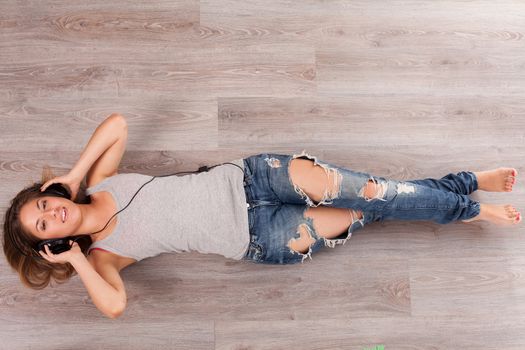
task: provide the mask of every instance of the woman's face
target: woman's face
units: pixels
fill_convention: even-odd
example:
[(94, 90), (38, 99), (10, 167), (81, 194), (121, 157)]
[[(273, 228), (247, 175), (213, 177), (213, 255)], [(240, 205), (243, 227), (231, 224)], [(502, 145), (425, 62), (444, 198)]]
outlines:
[[(70, 200), (65, 198), (50, 196), (43, 196), (45, 197), (36, 198), (23, 205), (20, 212), (20, 219), (23, 227), (34, 235), (42, 240), (46, 239), (61, 238), (73, 235), (79, 226), (81, 218), (79, 214), (80, 210), (77, 204)], [(63, 219), (63, 213), (65, 209), (65, 222)]]

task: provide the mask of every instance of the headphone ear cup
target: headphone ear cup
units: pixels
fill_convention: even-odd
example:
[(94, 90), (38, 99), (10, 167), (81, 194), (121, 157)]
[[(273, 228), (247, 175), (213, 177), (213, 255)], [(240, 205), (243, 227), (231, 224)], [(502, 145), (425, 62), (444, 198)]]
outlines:
[(47, 189), (41, 193), (62, 197), (67, 199), (71, 199), (71, 196), (68, 190), (60, 183), (55, 183), (45, 188)]
[(45, 245), (49, 245), (49, 248), (53, 254), (59, 254), (66, 251), (70, 250), (71, 246), (69, 244), (69, 238), (60, 238), (58, 239), (51, 239), (40, 241), (38, 244), (38, 251), (43, 250), (41, 251), (46, 252), (45, 247)]

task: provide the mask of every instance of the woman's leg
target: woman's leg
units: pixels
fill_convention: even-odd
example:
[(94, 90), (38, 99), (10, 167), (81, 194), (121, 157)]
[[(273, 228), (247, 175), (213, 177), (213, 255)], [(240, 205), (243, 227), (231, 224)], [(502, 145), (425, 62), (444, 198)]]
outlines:
[(345, 244), (351, 237), (354, 232), (363, 227), (366, 223), (377, 220), (373, 214), (351, 209), (320, 206), (316, 207), (307, 207), (303, 215), (308, 220), (308, 224), (300, 225), (297, 230), (298, 237), (294, 237), (287, 242), (287, 246), (290, 254), (299, 255), (302, 263), (306, 257), (311, 257), (313, 250), (312, 248), (319, 247), (316, 241), (323, 240), (325, 246), (333, 248), (337, 245)]
[[(308, 155), (304, 150), (301, 154), (295, 154), (291, 156), (268, 154), (266, 159), (269, 169), (270, 186), (282, 202), (299, 204), (302, 200), (312, 207), (321, 205), (333, 207), (355, 209), (367, 212), (375, 212), (384, 219), (417, 220), (428, 220), (443, 224), (459, 220), (467, 220), (478, 216), (481, 210), (480, 203), (471, 199), (466, 195), (429, 187), (417, 183), (393, 180), (336, 166), (336, 165), (318, 161), (316, 157)], [(464, 189), (474, 189), (475, 177), (466, 174), (461, 179)], [(302, 163), (309, 163), (309, 170), (303, 172), (302, 176), (295, 176), (293, 167)], [(295, 158), (303, 159), (302, 162), (294, 162)]]
[(412, 183), (421, 185), (440, 190), (445, 191), (453, 192), (459, 194), (468, 195), (477, 190), (478, 190), (478, 183), (477, 178), (473, 172), (467, 171), (463, 171), (456, 174), (450, 173), (440, 179), (429, 178), (416, 180), (408, 180), (403, 182), (408, 183)]
[[(352, 224), (358, 221), (363, 222), (364, 217), (363, 212), (351, 209), (329, 207), (323, 206), (307, 208), (304, 214), (305, 218), (311, 218), (314, 229), (319, 237), (324, 237), (326, 245), (333, 248), (337, 244), (341, 243), (351, 236), (350, 228)], [(315, 241), (309, 233), (305, 226), (298, 227), (300, 237), (292, 240), (288, 242), (288, 246), (293, 250), (304, 254), (308, 252), (308, 248)], [(334, 239), (339, 238), (340, 242)]]
[(439, 179), (428, 178), (421, 180), (409, 180), (404, 182), (415, 183), (429, 187), (453, 192), (456, 193), (468, 195), (479, 189), (492, 192), (511, 192), (517, 173), (516, 169), (512, 168), (502, 168), (504, 167), (485, 171), (476, 172), (464, 171), (455, 174), (451, 173)]
[(307, 258), (312, 259), (312, 255), (325, 247), (335, 248), (336, 245), (343, 245), (349, 240), (354, 232), (360, 229), (370, 222), (377, 221), (374, 213), (361, 212), (356, 210), (321, 206), (313, 208), (306, 205), (285, 204), (273, 201), (258, 200), (250, 197), (249, 220), (251, 224), (250, 231), (250, 244), (245, 259), (267, 264), (290, 264), (302, 262)]

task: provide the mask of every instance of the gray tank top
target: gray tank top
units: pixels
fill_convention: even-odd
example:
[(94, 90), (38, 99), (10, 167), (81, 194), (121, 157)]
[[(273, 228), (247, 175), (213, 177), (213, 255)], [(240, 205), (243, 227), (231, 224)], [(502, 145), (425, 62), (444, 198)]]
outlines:
[[(181, 252), (192, 251), (219, 254), (232, 259), (239, 260), (243, 258), (248, 248), (250, 239), (249, 235), (248, 212), (243, 182), (245, 174), (237, 167), (230, 164), (223, 164), (208, 171), (195, 174), (185, 174), (156, 178), (144, 186), (136, 195), (127, 208), (113, 218), (117, 223), (113, 232), (107, 237), (92, 244), (89, 249), (100, 248), (124, 256), (140, 260), (166, 252)], [(86, 190), (87, 195), (101, 191), (108, 191), (117, 203), (117, 211), (125, 207), (139, 188), (153, 176), (135, 173), (122, 173), (107, 178)], [(244, 169), (243, 158), (230, 161)]]

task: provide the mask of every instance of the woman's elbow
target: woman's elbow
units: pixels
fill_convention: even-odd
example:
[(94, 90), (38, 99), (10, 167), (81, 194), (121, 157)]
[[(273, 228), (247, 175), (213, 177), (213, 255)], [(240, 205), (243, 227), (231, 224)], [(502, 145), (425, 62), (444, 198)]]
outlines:
[(113, 312), (107, 315), (109, 318), (114, 319), (118, 318), (119, 317), (123, 314), (124, 310), (125, 309), (122, 309), (117, 312)]
[(117, 308), (108, 313), (106, 313), (106, 316), (112, 319), (115, 319), (119, 317), (124, 313), (126, 307), (125, 303), (124, 305), (120, 306)]
[(119, 317), (123, 314), (125, 309), (126, 309), (126, 303), (119, 303), (114, 305), (114, 306), (110, 308), (108, 307), (100, 310), (106, 317), (114, 319)]
[(108, 116), (108, 119), (111, 119), (110, 118), (116, 122), (118, 122), (123, 128), (127, 129), (127, 121), (125, 117), (121, 114), (117, 112), (114, 112)]

